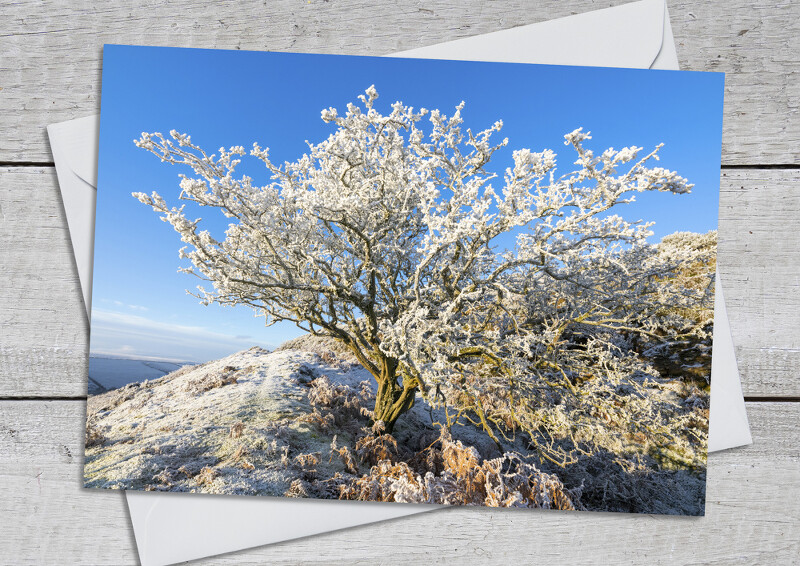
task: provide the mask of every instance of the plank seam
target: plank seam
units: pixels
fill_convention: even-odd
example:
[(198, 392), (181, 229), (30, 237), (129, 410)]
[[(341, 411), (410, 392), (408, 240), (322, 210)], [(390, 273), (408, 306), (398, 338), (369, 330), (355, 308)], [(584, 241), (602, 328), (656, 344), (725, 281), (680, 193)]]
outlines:
[(0, 402), (5, 401), (86, 401), (88, 396), (0, 396)]
[(55, 162), (43, 161), (0, 161), (0, 167), (18, 167), (22, 168), (31, 167), (53, 167)]
[[(722, 164), (720, 169), (727, 170), (782, 170), (800, 170), (800, 164), (790, 164), (792, 163), (782, 164)], [(0, 167), (18, 167), (22, 168), (29, 167), (53, 167), (55, 164), (51, 161), (0, 161)]]
[[(87, 401), (87, 396), (75, 395), (77, 396), (0, 396), (0, 401)], [(800, 396), (744, 396), (744, 401), (750, 403), (800, 403)]]
[(800, 164), (721, 164), (721, 170), (736, 170), (740, 169), (761, 170), (791, 170), (800, 169)]

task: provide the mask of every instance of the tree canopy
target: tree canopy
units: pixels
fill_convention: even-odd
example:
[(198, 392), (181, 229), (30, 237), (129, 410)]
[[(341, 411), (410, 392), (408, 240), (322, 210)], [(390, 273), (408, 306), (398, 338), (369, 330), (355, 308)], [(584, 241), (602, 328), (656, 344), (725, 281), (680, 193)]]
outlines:
[[(541, 456), (563, 465), (597, 433), (599, 424), (610, 422), (674, 442), (645, 388), (656, 372), (647, 353), (691, 337), (704, 337), (710, 328), (715, 235), (677, 235), (660, 245), (648, 243), (651, 223), (626, 220), (616, 212), (641, 192), (689, 193), (693, 185), (675, 172), (651, 165), (661, 146), (644, 153), (641, 147), (611, 148), (597, 154), (587, 147), (592, 137), (578, 128), (564, 139), (576, 159), (560, 172), (554, 151), (514, 150), (512, 163), (500, 174), (490, 168), (493, 155), (509, 141), (492, 141), (502, 127), (501, 121), (478, 133), (463, 126), (461, 103), (451, 116), (394, 102), (388, 115), (376, 110), (377, 91), (372, 86), (341, 114), (333, 107), (322, 111), (322, 119), (332, 126), (332, 133), (293, 162), (273, 163), (268, 150), (255, 144), (249, 152), (239, 145), (208, 154), (183, 133), (143, 133), (137, 144), (167, 162), (190, 167), (193, 175), (181, 175), (179, 199), (217, 209), (231, 221), (222, 239), (214, 236), (181, 208), (172, 207), (158, 194), (133, 194), (171, 223), (186, 245), (180, 252), (193, 265), (185, 270), (213, 284), (198, 291), (201, 302), (249, 306), (265, 317), (266, 324), (289, 320), (308, 332), (332, 336), (346, 345), (376, 380), (378, 388), (374, 417), (389, 433), (420, 391), (432, 405), (446, 406), (450, 419), (471, 419), (498, 442), (524, 433)], [(263, 161), (270, 178), (264, 186), (234, 171), (246, 154)]]

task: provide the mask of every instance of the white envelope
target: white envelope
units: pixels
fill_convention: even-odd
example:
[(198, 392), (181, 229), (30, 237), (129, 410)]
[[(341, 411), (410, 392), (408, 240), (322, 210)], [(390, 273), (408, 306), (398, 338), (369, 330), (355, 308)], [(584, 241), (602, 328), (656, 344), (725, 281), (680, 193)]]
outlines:
[[(438, 506), (269, 498), (152, 493), (129, 491), (126, 495), (141, 562), (144, 566), (169, 564), (438, 509)], [(674, 69), (679, 68), (671, 29), (664, 0), (644, 0), (634, 3), (399, 53), (392, 56), (616, 67)], [(48, 132), (88, 314), (91, 308), (91, 288), (98, 124), (97, 115), (48, 126)], [(709, 434), (709, 452), (752, 443), (720, 282), (717, 276), (712, 372), (711, 418)]]

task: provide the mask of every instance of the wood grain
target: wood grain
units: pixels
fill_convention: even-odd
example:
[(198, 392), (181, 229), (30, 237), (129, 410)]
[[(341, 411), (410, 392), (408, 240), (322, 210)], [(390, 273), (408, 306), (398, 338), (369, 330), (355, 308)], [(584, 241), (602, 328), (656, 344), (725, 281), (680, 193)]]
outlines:
[[(0, 37), (0, 123), (4, 126), (0, 142), (0, 162), (50, 162), (44, 125), (98, 112), (102, 44), (117, 43), (236, 49), (379, 55), (621, 4), (627, 0), (573, 0), (481, 2), (462, 3), (445, 0), (367, 3), (360, 0), (280, 0), (276, 1), (246, 0), (226, 8), (213, 0), (197, 2), (148, 0), (132, 6), (120, 1), (92, 4), (30, 0), (3, 4)], [(718, 2), (669, 2), (679, 59), (684, 69), (727, 72), (723, 156), (724, 164), (800, 164), (797, 148), (800, 141), (800, 64), (796, 55), (800, 50), (800, 4), (788, 2), (758, 4), (741, 0)]]
[[(800, 553), (795, 529), (800, 519), (800, 501), (794, 496), (800, 489), (800, 445), (795, 434), (800, 421), (800, 403), (749, 403), (748, 408), (755, 442), (751, 447), (713, 454), (709, 463), (706, 518), (696, 518), (521, 510), (453, 509), (381, 523), (204, 560), (199, 564), (361, 564), (398, 563), (465, 564), (481, 563), (602, 564), (633, 563), (664, 564), (792, 564)], [(80, 489), (84, 403), (79, 401), (0, 401), (0, 501), (1, 516), (0, 557), (16, 556), (15, 564), (69, 563), (104, 564), (137, 564), (122, 493)]]
[[(53, 168), (26, 167), (0, 169), (0, 208), (3, 212), (2, 233), (9, 250), (0, 260), (0, 305), (0, 325), (5, 336), (0, 344), (0, 396), (81, 396), (86, 394), (86, 357), (88, 334), (79, 283)], [(719, 263), (745, 395), (800, 397), (800, 380), (796, 374), (800, 364), (800, 331), (796, 325), (800, 304), (800, 234), (796, 227), (795, 215), (800, 211), (800, 170), (725, 170), (722, 177)]]
[(0, 388), (0, 396), (81, 396), (86, 394), (88, 338), (88, 326), (68, 229), (54, 168), (0, 168), (0, 235), (4, 252), (0, 256)]
[(800, 328), (797, 323), (800, 310), (800, 232), (797, 219), (800, 212), (800, 170), (763, 170), (742, 169), (723, 171), (721, 182), (718, 262), (745, 396), (800, 396)]

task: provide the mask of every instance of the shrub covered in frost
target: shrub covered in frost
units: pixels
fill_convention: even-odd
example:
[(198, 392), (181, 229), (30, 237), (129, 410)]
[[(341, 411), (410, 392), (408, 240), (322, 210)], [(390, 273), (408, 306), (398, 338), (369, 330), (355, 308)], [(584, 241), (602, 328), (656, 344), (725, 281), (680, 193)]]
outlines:
[[(180, 255), (192, 263), (184, 270), (210, 282), (212, 288), (199, 288), (201, 302), (251, 306), (270, 323), (289, 320), (307, 331), (336, 340), (371, 373), (378, 387), (372, 415), (391, 434), (398, 418), (410, 410), (419, 391), (432, 405), (445, 406), (480, 427), (500, 445), (503, 437), (526, 436), (539, 457), (567, 466), (589, 447), (575, 433), (609, 425), (646, 431), (662, 409), (647, 405), (649, 389), (634, 382), (633, 375), (656, 373), (634, 348), (632, 334), (658, 344), (708, 333), (714, 246), (691, 235), (674, 235), (657, 246), (649, 242), (651, 223), (627, 220), (618, 213), (641, 192), (689, 193), (693, 186), (676, 172), (653, 165), (661, 145), (648, 152), (634, 146), (594, 152), (589, 133), (577, 128), (563, 137), (571, 156), (558, 163), (555, 151), (519, 148), (500, 166), (491, 160), (508, 142), (492, 139), (503, 128), (500, 121), (477, 133), (463, 126), (463, 102), (449, 115), (396, 102), (380, 113), (374, 86), (341, 113), (332, 107), (321, 112), (332, 133), (293, 162), (274, 163), (267, 150), (255, 144), (249, 154), (265, 166), (265, 185), (235, 171), (247, 151), (239, 145), (209, 155), (185, 134), (143, 133), (136, 144), (166, 162), (184, 167), (178, 198), (190, 207), (171, 207), (159, 193), (134, 195), (172, 225), (186, 245)], [(188, 215), (200, 207), (217, 208), (231, 222), (221, 239)]]

